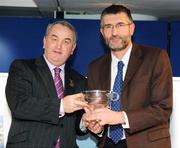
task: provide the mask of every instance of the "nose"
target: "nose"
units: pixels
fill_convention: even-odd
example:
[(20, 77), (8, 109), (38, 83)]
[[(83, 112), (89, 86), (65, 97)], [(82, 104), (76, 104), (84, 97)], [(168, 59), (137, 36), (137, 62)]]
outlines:
[(118, 31), (118, 30), (114, 25), (112, 28), (112, 35), (115, 36), (117, 35)]
[(59, 43), (58, 41), (56, 45), (58, 49), (61, 49), (62, 47), (62, 42), (60, 40)]

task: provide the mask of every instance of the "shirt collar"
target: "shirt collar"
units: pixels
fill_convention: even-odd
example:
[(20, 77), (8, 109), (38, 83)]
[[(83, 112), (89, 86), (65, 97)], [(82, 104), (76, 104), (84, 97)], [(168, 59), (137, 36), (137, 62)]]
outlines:
[[(44, 58), (50, 70), (50, 71), (54, 71), (54, 68), (58, 66), (56, 66), (54, 65), (49, 62), (45, 55), (43, 55)], [(63, 73), (64, 71), (65, 64), (62, 65), (58, 67), (60, 68)]]
[(112, 64), (113, 66), (117, 66), (118, 62), (121, 61), (125, 64), (123, 65), (126, 65), (127, 67), (129, 60), (132, 49), (132, 44), (131, 46), (127, 51), (123, 57), (122, 59), (119, 59), (111, 53), (112, 60)]

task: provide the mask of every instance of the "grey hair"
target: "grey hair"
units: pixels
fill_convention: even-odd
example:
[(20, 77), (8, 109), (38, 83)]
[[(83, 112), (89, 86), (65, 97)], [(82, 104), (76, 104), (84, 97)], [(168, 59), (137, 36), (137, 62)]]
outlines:
[(53, 27), (53, 26), (58, 24), (64, 26), (68, 28), (73, 32), (74, 36), (74, 41), (76, 44), (77, 40), (77, 33), (75, 27), (73, 25), (66, 21), (58, 21), (48, 24), (45, 34), (45, 36), (47, 36)]

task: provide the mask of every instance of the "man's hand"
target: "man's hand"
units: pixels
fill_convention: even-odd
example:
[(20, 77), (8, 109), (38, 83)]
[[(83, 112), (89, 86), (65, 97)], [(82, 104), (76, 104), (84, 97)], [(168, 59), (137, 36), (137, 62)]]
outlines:
[(101, 133), (99, 132), (103, 132), (101, 131), (105, 128), (99, 124), (99, 121), (94, 121), (96, 120), (92, 121), (89, 121), (88, 119), (91, 113), (92, 112), (88, 109), (90, 108), (84, 108), (86, 113), (84, 113), (82, 119), (84, 126), (90, 130), (92, 132), (96, 134)]
[(79, 94), (69, 95), (67, 96), (62, 99), (65, 113), (71, 113), (78, 110), (85, 109), (83, 108), (88, 107), (87, 102), (85, 102), (84, 97), (85, 96), (81, 93), (77, 93)]
[(91, 115), (90, 113), (86, 118), (86, 120), (90, 122), (94, 121), (98, 121), (98, 124), (101, 126), (103, 126), (107, 124), (109, 125), (124, 124), (125, 122), (125, 118), (123, 112), (117, 112), (113, 111), (108, 108), (99, 108), (101, 109), (97, 109), (93, 111), (91, 111)]

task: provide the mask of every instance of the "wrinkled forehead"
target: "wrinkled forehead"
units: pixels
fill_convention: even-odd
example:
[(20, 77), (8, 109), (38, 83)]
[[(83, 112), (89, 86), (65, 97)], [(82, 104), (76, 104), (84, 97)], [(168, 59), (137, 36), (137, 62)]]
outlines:
[(48, 31), (47, 33), (48, 37), (49, 35), (52, 36), (52, 35), (57, 37), (64, 38), (68, 38), (72, 40), (74, 42), (76, 42), (76, 37), (75, 32), (68, 27), (64, 25), (60, 24), (56, 24), (52, 26), (51, 26)]

